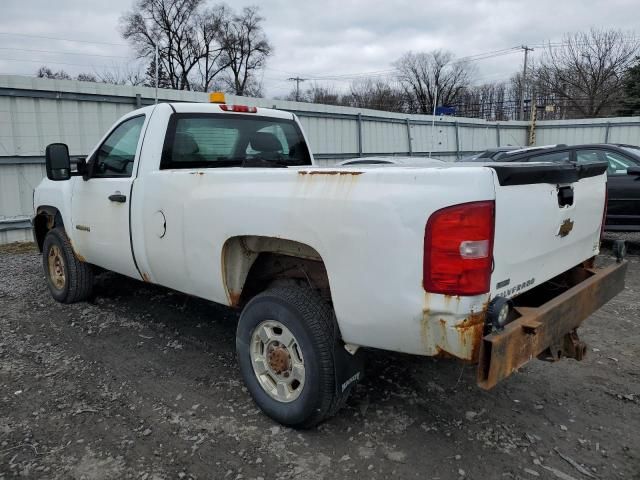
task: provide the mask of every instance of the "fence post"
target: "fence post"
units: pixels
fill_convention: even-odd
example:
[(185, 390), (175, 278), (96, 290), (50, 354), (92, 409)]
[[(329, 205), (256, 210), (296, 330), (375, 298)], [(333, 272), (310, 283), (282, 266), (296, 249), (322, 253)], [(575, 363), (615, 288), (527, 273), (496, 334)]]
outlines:
[(139, 93), (135, 95), (135, 102), (136, 108), (140, 108), (142, 105), (141, 93), (140, 95)]
[(496, 147), (500, 147), (501, 146), (500, 129), (499, 123), (496, 123)]
[(408, 148), (408, 153), (411, 157), (413, 153), (412, 146), (411, 127), (410, 120), (407, 116), (406, 121), (407, 134)]
[(358, 157), (362, 157), (363, 150), (362, 133), (362, 117), (361, 113), (357, 113), (357, 130), (358, 152)]
[(611, 122), (607, 122), (606, 124), (605, 133), (604, 143), (609, 143), (610, 124), (610, 123)]
[(460, 158), (460, 148), (459, 129), (459, 125), (457, 120), (456, 119), (454, 123), (455, 125), (455, 133), (456, 153), (456, 159), (459, 160)]

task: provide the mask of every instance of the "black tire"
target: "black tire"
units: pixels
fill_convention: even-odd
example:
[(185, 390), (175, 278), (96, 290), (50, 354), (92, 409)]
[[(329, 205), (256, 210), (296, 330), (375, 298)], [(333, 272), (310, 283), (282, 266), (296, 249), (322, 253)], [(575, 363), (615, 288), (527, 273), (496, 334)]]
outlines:
[[(310, 428), (336, 413), (346, 399), (347, 394), (339, 394), (336, 390), (334, 358), (334, 348), (337, 342), (338, 330), (332, 308), (313, 289), (297, 286), (282, 286), (271, 288), (257, 295), (243, 309), (237, 329), (236, 346), (239, 365), (244, 382), (255, 402), (263, 412), (274, 420), (286, 426), (294, 428)], [(254, 330), (265, 320), (276, 320), (289, 329), (296, 339), (304, 359), (305, 381), (300, 394), (294, 401), (282, 402), (275, 399), (264, 390), (253, 370), (250, 347)]]
[[(73, 303), (87, 299), (91, 294), (93, 286), (93, 273), (91, 265), (78, 259), (75, 254), (63, 227), (56, 227), (47, 233), (44, 240), (42, 254), (43, 268), (49, 289), (54, 299), (62, 303)], [(54, 273), (50, 268), (49, 255), (57, 248), (60, 254), (64, 279), (56, 283)]]

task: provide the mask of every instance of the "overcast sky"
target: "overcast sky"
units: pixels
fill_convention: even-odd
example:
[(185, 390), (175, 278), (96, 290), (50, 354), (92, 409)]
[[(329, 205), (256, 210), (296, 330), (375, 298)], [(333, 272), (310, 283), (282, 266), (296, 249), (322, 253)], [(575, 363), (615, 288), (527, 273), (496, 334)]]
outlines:
[[(323, 85), (346, 89), (351, 78), (346, 75), (381, 77), (389, 74), (392, 62), (408, 50), (423, 51), (439, 48), (451, 50), (458, 57), (466, 57), (526, 44), (537, 45), (547, 41), (560, 41), (565, 32), (584, 30), (594, 26), (632, 31), (636, 26), (640, 5), (640, 0), (505, 0), (495, 1), (461, 0), (432, 1), (422, 0), (333, 0), (317, 1), (270, 0), (254, 1), (235, 0), (226, 3), (235, 8), (258, 3), (265, 18), (264, 28), (275, 50), (263, 74), (266, 96), (285, 95), (293, 86), (286, 78), (298, 75)], [(133, 0), (0, 0), (0, 74), (32, 74), (43, 64), (75, 74), (131, 65), (133, 53), (119, 34), (119, 17), (133, 5)], [(472, 62), (476, 69), (475, 83), (508, 79), (512, 73), (522, 68), (522, 51)], [(330, 80), (320, 78), (335, 75), (344, 77)], [(72, 39), (80, 42), (59, 41), (52, 38)], [(537, 48), (533, 56), (539, 55), (543, 49)]]

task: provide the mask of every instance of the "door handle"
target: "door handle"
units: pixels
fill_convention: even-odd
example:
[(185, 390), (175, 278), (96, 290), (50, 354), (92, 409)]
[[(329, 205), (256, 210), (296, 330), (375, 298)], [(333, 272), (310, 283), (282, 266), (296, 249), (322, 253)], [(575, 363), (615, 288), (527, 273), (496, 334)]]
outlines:
[(115, 192), (114, 194), (109, 195), (108, 199), (113, 202), (124, 203), (126, 202), (126, 195), (124, 195), (119, 192)]

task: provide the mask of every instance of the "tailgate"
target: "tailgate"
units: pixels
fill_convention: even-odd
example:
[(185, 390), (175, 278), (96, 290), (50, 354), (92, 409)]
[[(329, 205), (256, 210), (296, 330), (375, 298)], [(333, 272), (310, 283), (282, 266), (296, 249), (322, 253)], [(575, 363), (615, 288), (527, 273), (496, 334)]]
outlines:
[(489, 165), (494, 171), (495, 197), (496, 209), (494, 247), (494, 267), (491, 283), (491, 297), (501, 296), (510, 298), (546, 281), (592, 257), (598, 253), (606, 192), (606, 163), (597, 163), (577, 166), (572, 164), (511, 164)]

